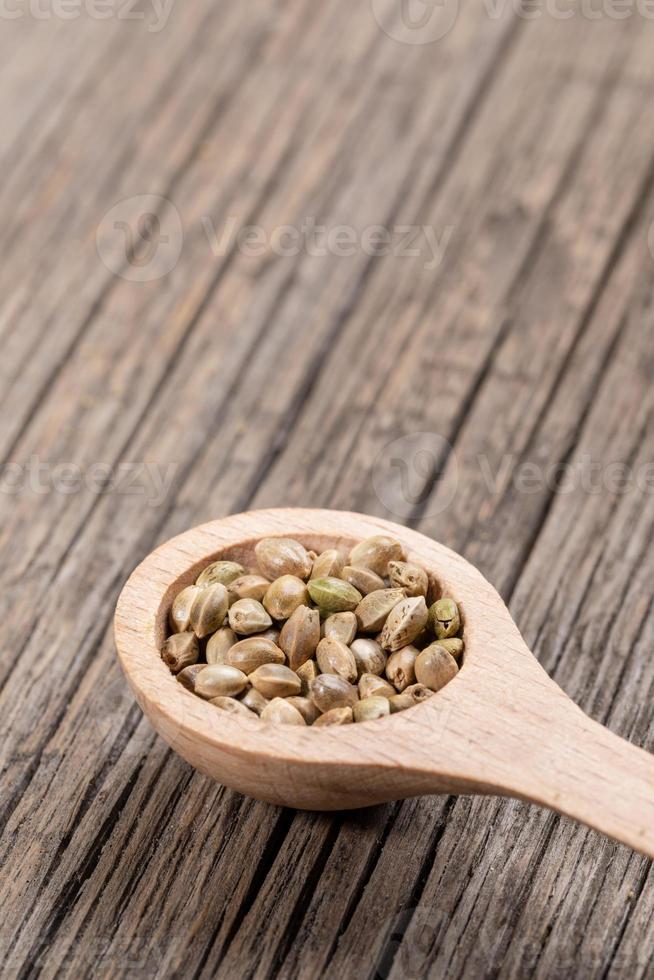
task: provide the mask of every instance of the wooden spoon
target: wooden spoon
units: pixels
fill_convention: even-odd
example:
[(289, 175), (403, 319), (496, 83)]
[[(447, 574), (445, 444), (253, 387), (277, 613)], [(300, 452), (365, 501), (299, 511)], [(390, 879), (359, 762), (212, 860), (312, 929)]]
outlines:
[[(191, 765), (220, 782), (259, 799), (296, 808), (326, 810), (361, 807), (390, 800), (431, 793), (472, 793), (510, 796), (543, 805), (571, 817), (654, 858), (654, 756), (628, 743), (587, 717), (547, 675), (527, 647), (501, 598), (478, 570), (454, 552), (410, 529), (374, 517), (328, 510), (282, 509), (238, 514), (192, 529), (154, 550), (134, 572), (121, 593), (115, 619), (115, 636), (120, 662), (140, 706), (156, 730)], [(317, 729), (274, 725), (227, 714), (185, 690), (164, 665), (159, 652), (166, 633), (167, 614), (174, 596), (211, 560), (225, 557), (255, 568), (253, 547), (264, 536), (290, 536), (317, 552), (334, 546), (346, 553), (354, 542), (384, 532), (402, 541), (410, 558), (421, 564), (460, 606), (464, 626), (465, 652), (461, 671), (446, 687), (421, 705), (373, 722)]]

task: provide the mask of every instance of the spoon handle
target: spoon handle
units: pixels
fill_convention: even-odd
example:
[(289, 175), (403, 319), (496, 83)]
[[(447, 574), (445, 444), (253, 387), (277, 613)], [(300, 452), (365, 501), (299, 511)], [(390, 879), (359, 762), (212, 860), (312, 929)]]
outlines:
[(552, 715), (548, 728), (535, 733), (523, 758), (524, 766), (519, 764), (511, 794), (546, 806), (579, 821), (654, 859), (654, 756), (622, 739), (603, 726), (587, 717), (579, 708), (568, 701), (568, 708)]

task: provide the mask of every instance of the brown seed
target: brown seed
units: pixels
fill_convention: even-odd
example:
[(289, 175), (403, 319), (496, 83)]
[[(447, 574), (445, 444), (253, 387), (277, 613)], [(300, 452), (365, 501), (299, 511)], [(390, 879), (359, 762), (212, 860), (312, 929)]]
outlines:
[(365, 673), (380, 675), (384, 672), (387, 658), (377, 641), (367, 638), (358, 638), (351, 643), (350, 648), (354, 656), (359, 677)]
[(343, 580), (331, 577), (312, 580), (308, 584), (308, 588), (311, 598), (320, 609), (321, 615), (325, 618), (334, 613), (346, 611), (354, 611), (362, 599), (361, 594), (352, 586)]
[(370, 593), (360, 602), (355, 611), (360, 630), (366, 633), (376, 633), (382, 629), (392, 610), (406, 598), (402, 589), (381, 589)]
[(271, 583), (269, 580), (259, 575), (246, 574), (236, 579), (228, 585), (228, 592), (230, 605), (240, 599), (251, 598), (261, 602)]
[(181, 590), (174, 599), (171, 608), (169, 619), (171, 630), (175, 633), (186, 632), (190, 626), (191, 609), (196, 598), (200, 591), (197, 586), (191, 585)]
[(343, 678), (334, 674), (320, 675), (310, 683), (310, 698), (322, 714), (336, 707), (351, 707), (358, 701), (358, 693), (356, 688)]
[(263, 639), (269, 639), (273, 642), (279, 647), (279, 643), (281, 632), (280, 628), (273, 626), (256, 635)]
[(199, 663), (183, 668), (177, 675), (177, 680), (189, 691), (194, 692), (195, 688), (195, 679), (200, 670), (207, 666), (205, 663)]
[(190, 624), (197, 636), (201, 639), (213, 633), (221, 627), (228, 610), (228, 595), (226, 587), (218, 583), (201, 588), (192, 605), (190, 613)]
[(215, 561), (205, 568), (196, 581), (196, 585), (203, 586), (219, 583), (226, 586), (236, 579), (245, 574), (246, 570), (238, 563), (230, 561)]
[(320, 620), (318, 611), (301, 604), (292, 614), (282, 628), (279, 640), (279, 645), (286, 655), (288, 659), (289, 666), (296, 671), (307, 661), (313, 657), (320, 638)]
[(308, 660), (296, 669), (297, 676), (300, 678), (301, 684), (301, 696), (309, 696), (310, 692), (310, 684), (318, 675), (318, 669), (314, 660)]
[(268, 700), (258, 691), (254, 688), (250, 687), (241, 697), (241, 702), (252, 711), (259, 715), (268, 703)]
[(231, 697), (238, 694), (246, 688), (248, 683), (248, 678), (243, 672), (229, 665), (220, 664), (216, 665), (209, 665), (199, 672), (195, 681), (195, 693), (207, 700), (222, 696)]
[(301, 694), (301, 683), (299, 678), (289, 667), (278, 664), (269, 663), (259, 667), (249, 675), (249, 682), (267, 699), (281, 698)]
[(286, 702), (298, 710), (303, 717), (307, 725), (312, 725), (319, 716), (319, 712), (315, 705), (308, 697), (298, 696), (292, 696), (286, 699)]
[(287, 620), (299, 606), (306, 606), (310, 600), (306, 585), (300, 578), (292, 575), (283, 575), (275, 580), (270, 586), (263, 599), (263, 605), (274, 620)]
[(312, 569), (312, 561), (306, 549), (297, 541), (287, 538), (267, 538), (258, 542), (254, 550), (259, 567), (263, 575), (272, 580), (284, 575), (293, 575), (305, 580), (309, 577)]
[(238, 638), (234, 631), (229, 628), (221, 628), (212, 635), (207, 642), (206, 649), (206, 658), (208, 664), (212, 664), (229, 663), (228, 654), (231, 647), (238, 642)]
[(164, 642), (161, 653), (164, 661), (172, 672), (176, 674), (197, 662), (199, 655), (199, 646), (197, 638), (193, 632), (175, 633)]
[(229, 609), (229, 625), (234, 632), (240, 635), (249, 636), (261, 632), (272, 625), (272, 620), (261, 603), (255, 599), (245, 598), (236, 601)]
[(445, 686), (458, 672), (458, 667), (455, 660), (446, 649), (437, 642), (432, 644), (420, 653), (415, 662), (415, 673), (418, 682), (435, 692)]
[(314, 727), (325, 727), (337, 725), (349, 724), (353, 722), (353, 714), (352, 707), (341, 707), (330, 709), (318, 717), (314, 723)]
[(459, 630), (461, 625), (459, 609), (456, 603), (451, 598), (442, 598), (433, 603), (429, 610), (429, 625), (438, 639), (446, 639), (455, 637)]
[(252, 636), (236, 643), (228, 652), (228, 662), (248, 675), (264, 664), (284, 664), (285, 658), (283, 651), (271, 641), (258, 636)]
[(282, 697), (276, 697), (270, 701), (262, 711), (260, 717), (262, 721), (272, 722), (279, 724), (285, 724), (306, 726), (306, 722), (299, 710)]
[(413, 700), (415, 704), (420, 703), (434, 696), (434, 691), (420, 683), (416, 683), (407, 687), (403, 693), (409, 695)]
[(382, 577), (386, 574), (388, 562), (392, 560), (404, 560), (404, 551), (402, 546), (397, 540), (385, 535), (377, 535), (364, 540), (354, 547), (350, 553), (349, 560), (350, 565), (367, 567)]
[(388, 574), (392, 586), (404, 589), (407, 597), (427, 596), (429, 585), (429, 580), (426, 571), (420, 566), (410, 562), (390, 561), (388, 565)]
[(376, 697), (372, 696), (360, 701), (353, 706), (353, 714), (354, 722), (358, 723), (375, 720), (390, 714), (390, 708), (388, 699), (384, 697)]
[(428, 612), (425, 600), (423, 596), (404, 599), (393, 608), (386, 621), (381, 637), (381, 645), (384, 650), (396, 651), (412, 643), (423, 630), (427, 622)]
[(328, 577), (340, 577), (344, 563), (342, 557), (336, 549), (328, 549), (320, 554), (314, 561), (310, 578), (312, 579)]
[(411, 695), (405, 690), (403, 693), (396, 694), (388, 699), (391, 714), (413, 707), (416, 703)]
[(414, 646), (409, 645), (389, 655), (386, 667), (386, 676), (400, 694), (407, 687), (415, 682), (415, 662), (419, 652)]
[(357, 670), (355, 658), (349, 647), (337, 640), (325, 638), (319, 642), (316, 652), (316, 658), (318, 666), (322, 674), (337, 675), (354, 684), (357, 678)]
[(365, 673), (360, 678), (358, 684), (359, 695), (361, 699), (377, 696), (389, 698), (397, 693), (393, 685), (383, 678), (375, 674)]
[(341, 578), (355, 587), (364, 597), (372, 592), (384, 589), (385, 585), (383, 578), (372, 571), (362, 566), (345, 566), (341, 573)]
[(256, 718), (257, 716), (255, 712), (251, 710), (241, 702), (231, 697), (219, 696), (210, 700), (210, 703), (225, 712), (243, 717)]
[(324, 621), (323, 628), (323, 637), (337, 640), (348, 645), (355, 639), (357, 628), (357, 619), (353, 612), (348, 611), (333, 614)]

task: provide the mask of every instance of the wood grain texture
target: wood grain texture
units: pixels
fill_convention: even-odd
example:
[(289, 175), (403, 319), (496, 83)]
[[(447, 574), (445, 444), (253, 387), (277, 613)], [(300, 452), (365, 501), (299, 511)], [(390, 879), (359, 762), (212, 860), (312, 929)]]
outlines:
[[(500, 590), (529, 645), (553, 679), (594, 719), (648, 751), (653, 751), (652, 494), (641, 489), (557, 492), (546, 480), (527, 493), (515, 478), (522, 464), (583, 466), (585, 458), (642, 469), (652, 461), (652, 258), (646, 242), (654, 211), (651, 28), (644, 18), (521, 18), (511, 5), (491, 19), (482, 4), (462, 4), (454, 29), (435, 44), (402, 45), (380, 31), (368, 3), (175, 4), (167, 29), (151, 34), (137, 22), (22, 18), (2, 23), (0, 266), (0, 448), (4, 462), (171, 466), (172, 480), (156, 505), (136, 494), (24, 490), (0, 495), (0, 603), (4, 632), (0, 668), (0, 878), (2, 971), (9, 976), (376, 976), (649, 978), (654, 964), (654, 883), (649, 860), (528, 804), (477, 797), (425, 797), (331, 818), (251, 802), (191, 771), (141, 719), (115, 662), (111, 624), (116, 598), (131, 571), (155, 545), (194, 525), (256, 506), (336, 507), (400, 520), (463, 554)], [(453, 230), (441, 265), (425, 269), (425, 256), (249, 255), (235, 244), (214, 256), (202, 231), (203, 215), (222, 230), (229, 214), (270, 231), (313, 215), (327, 227), (416, 224)], [(98, 260), (95, 230), (115, 203), (145, 194), (168, 196), (184, 219), (184, 250), (174, 271), (151, 283), (131, 283)], [(435, 432), (449, 442), (407, 513), (390, 511), (371, 480), (377, 456), (399, 436)]]

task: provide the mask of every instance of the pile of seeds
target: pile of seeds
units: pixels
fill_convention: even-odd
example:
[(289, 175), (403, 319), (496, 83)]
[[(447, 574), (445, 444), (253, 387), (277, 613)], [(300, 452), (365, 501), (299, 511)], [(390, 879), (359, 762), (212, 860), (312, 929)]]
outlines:
[(249, 571), (234, 561), (216, 561), (203, 570), (195, 584), (184, 588), (174, 599), (169, 618), (172, 632), (162, 647), (162, 658), (184, 687), (227, 713), (287, 724), (326, 726), (373, 720), (409, 708), (432, 696), (456, 675), (463, 648), (459, 610), (451, 598), (441, 597), (427, 605), (438, 589), (422, 567), (406, 560), (401, 543), (381, 534), (355, 545), (346, 561), (335, 548), (316, 555), (291, 538), (267, 538), (254, 547), (259, 570)]

